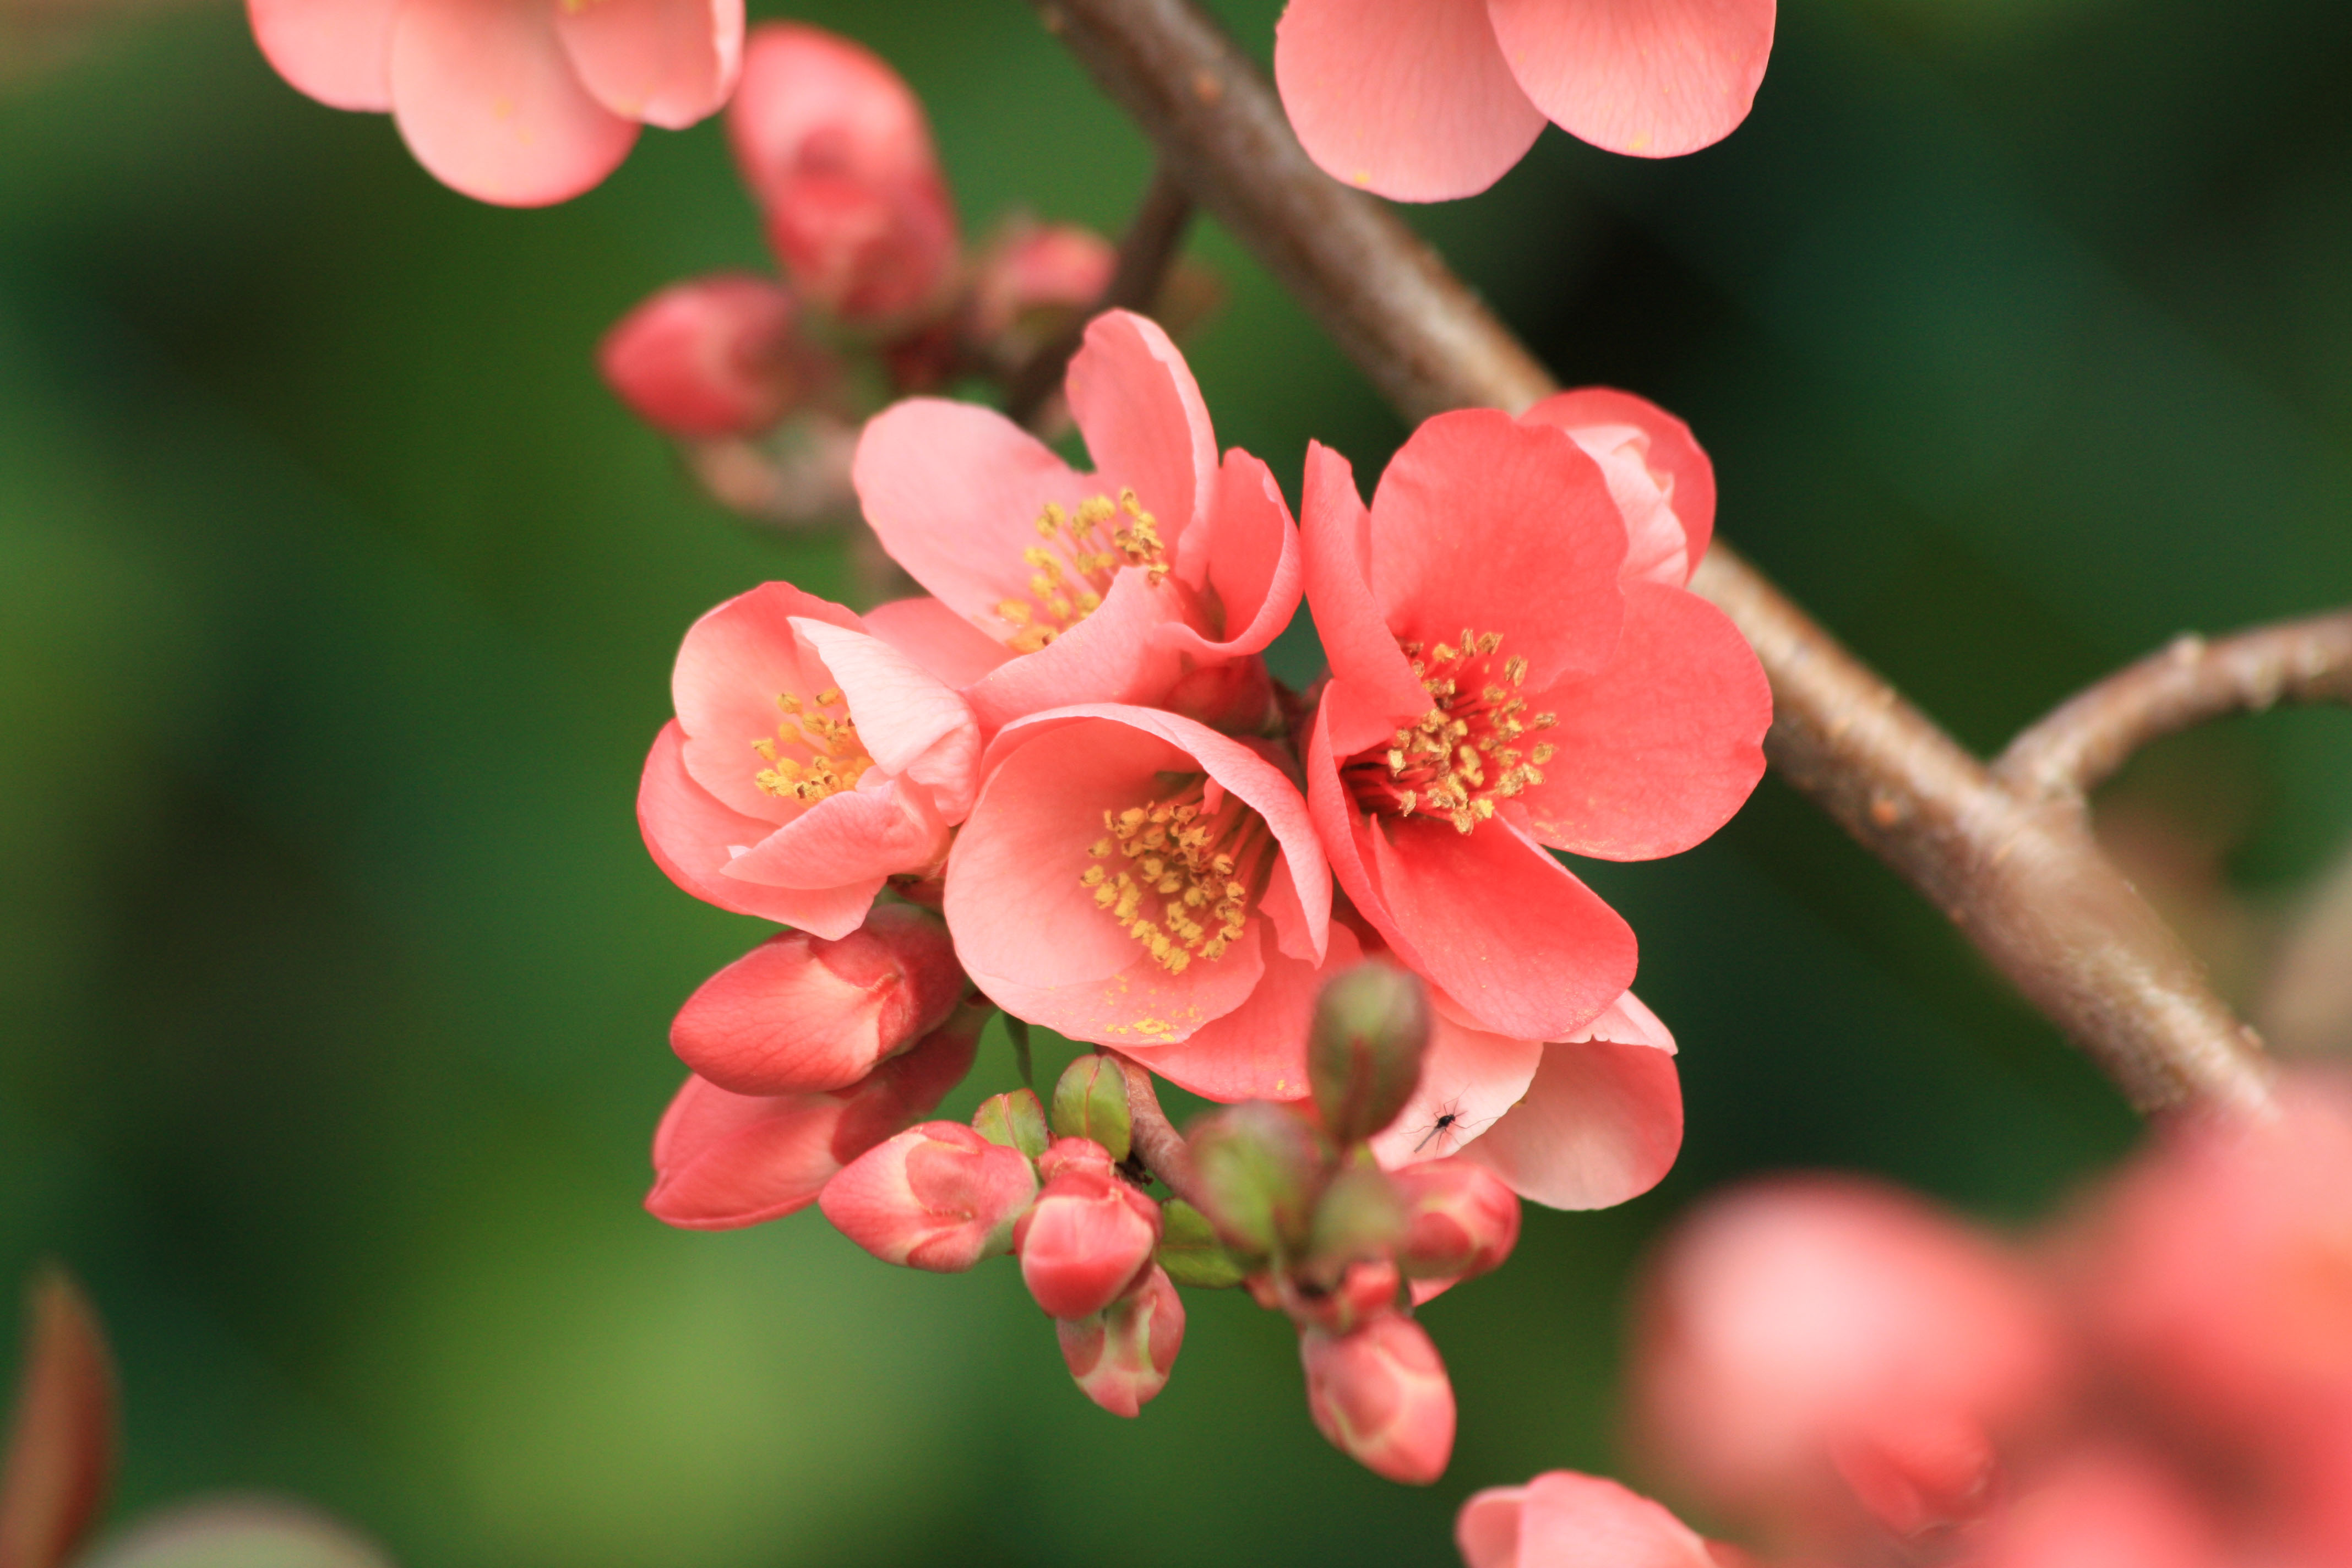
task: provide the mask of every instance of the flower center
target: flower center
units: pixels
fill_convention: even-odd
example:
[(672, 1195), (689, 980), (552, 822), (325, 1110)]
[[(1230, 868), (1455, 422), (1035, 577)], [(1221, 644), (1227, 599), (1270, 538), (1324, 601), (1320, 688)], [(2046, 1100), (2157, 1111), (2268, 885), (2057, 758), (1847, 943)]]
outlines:
[(1171, 792), (1143, 805), (1103, 813), (1106, 834), (1088, 848), (1094, 861), (1079, 878), (1101, 907), (1171, 973), (1181, 973), (1195, 957), (1214, 962), (1243, 934), (1249, 909), (1265, 886), (1277, 847), (1264, 817), (1204, 775), (1161, 775)]
[(1073, 512), (1048, 501), (1034, 524), (1043, 543), (1023, 552), (1024, 561), (1033, 569), (1027, 597), (1009, 597), (996, 605), (997, 614), (1017, 628), (1005, 643), (1016, 652), (1031, 652), (1046, 646), (1099, 606), (1118, 571), (1126, 564), (1143, 567), (1154, 587), (1164, 579), (1170, 569), (1153, 515), (1142, 510), (1133, 489), (1122, 489), (1117, 502), (1100, 494), (1081, 502)]
[(874, 762), (863, 748), (839, 688), (830, 688), (810, 700), (791, 692), (778, 694), (776, 704), (786, 716), (773, 736), (752, 740), (750, 747), (770, 765), (754, 775), (755, 785), (770, 795), (811, 805), (838, 792), (854, 788)]
[(1525, 657), (1496, 658), (1502, 636), (1464, 629), (1459, 646), (1399, 641), (1433, 705), (1414, 725), (1396, 731), (1389, 746), (1370, 748), (1349, 760), (1341, 773), (1360, 808), (1381, 816), (1444, 817), (1465, 834), (1495, 814), (1495, 803), (1543, 782), (1542, 768), (1557, 752), (1551, 742), (1519, 743), (1528, 733), (1554, 727), (1556, 713), (1526, 713), (1526, 700), (1517, 693), (1528, 668)]

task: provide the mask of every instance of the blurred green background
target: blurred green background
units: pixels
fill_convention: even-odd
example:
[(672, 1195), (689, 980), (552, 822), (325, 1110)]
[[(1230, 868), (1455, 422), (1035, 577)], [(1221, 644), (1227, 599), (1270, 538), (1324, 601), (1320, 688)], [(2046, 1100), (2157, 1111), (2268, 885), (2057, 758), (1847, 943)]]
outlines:
[[(668, 1232), (641, 1213), (650, 1129), (679, 1077), (664, 1028), (690, 987), (761, 933), (674, 890), (638, 845), (631, 801), (680, 632), (703, 608), (768, 576), (847, 594), (839, 547), (758, 534), (704, 503), (593, 376), (593, 340), (632, 301), (677, 276), (761, 258), (717, 125), (653, 135), (604, 188), (552, 212), (499, 212), (442, 191), (409, 163), (387, 121), (320, 109), (267, 71), (235, 6), (190, 5), (0, 87), (0, 1280), (54, 1253), (85, 1275), (117, 1336), (127, 1384), (126, 1511), (215, 1486), (301, 1492), (375, 1531), (410, 1568), (693, 1568), (805, 1563), (1446, 1563), (1458, 1500), (1551, 1466), (1608, 1467), (1621, 1284), (1645, 1239), (1706, 1189), (1752, 1169), (1821, 1163), (1884, 1172), (1997, 1220), (2039, 1215), (2134, 1136), (2113, 1095), (1926, 908), (1774, 781), (1717, 840), (1670, 863), (1591, 870), (1644, 939), (1642, 993), (1679, 1032), (1690, 1121), (1683, 1163), (1658, 1193), (1601, 1215), (1534, 1213), (1511, 1266), (1427, 1311), (1460, 1389), (1464, 1435), (1446, 1480), (1422, 1493), (1378, 1481), (1328, 1449), (1307, 1421), (1287, 1326), (1235, 1297), (1198, 1295), (1175, 1382), (1136, 1424), (1087, 1405), (1009, 1267), (944, 1279), (875, 1264), (811, 1215), (725, 1237)], [(1492, 194), (1413, 216), (1570, 382), (1627, 385), (1687, 416), (1719, 465), (1722, 530), (1973, 745), (1990, 747), (2072, 687), (2168, 638), (2352, 599), (2352, 9), (2315, 0), (1790, 0), (1754, 117), (1724, 146), (1667, 165), (1610, 158), (1554, 132)], [(2332, 712), (2235, 722), (2160, 749), (2116, 787), (2107, 823), (2247, 1006), (2288, 1011), (2273, 968), (2352, 827), (2352, 722)], [(882, 48), (927, 97), (970, 226), (1017, 206), (1116, 229), (1147, 173), (1146, 150), (1014, 0), (831, 0), (782, 6)], [(1230, 297), (1190, 346), (1223, 438), (1265, 455), (1292, 488), (1310, 434), (1374, 471), (1403, 432), (1302, 315), (1213, 227), (1193, 242)], [(1240, 35), (1268, 46), (1274, 0), (1227, 0)], [(965, 1101), (1011, 1073), (994, 1036)]]

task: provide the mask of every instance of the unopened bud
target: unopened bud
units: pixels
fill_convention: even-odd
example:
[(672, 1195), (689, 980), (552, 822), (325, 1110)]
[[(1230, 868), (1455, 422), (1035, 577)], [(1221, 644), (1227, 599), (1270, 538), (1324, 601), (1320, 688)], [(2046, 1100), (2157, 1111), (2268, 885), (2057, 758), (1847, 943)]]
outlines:
[(1297, 1275), (1277, 1276), (1277, 1303), (1302, 1328), (1310, 1327), (1340, 1336), (1395, 1310), (1402, 1279), (1393, 1260), (1381, 1257), (1350, 1263), (1326, 1279)]
[(1127, 1099), (1127, 1079), (1121, 1065), (1112, 1057), (1094, 1052), (1073, 1060), (1056, 1083), (1052, 1104), (1052, 1129), (1057, 1137), (1087, 1139), (1102, 1146), (1115, 1163), (1125, 1159), (1130, 1149), (1130, 1120)]
[(1309, 1269), (1324, 1278), (1334, 1279), (1350, 1263), (1374, 1258), (1386, 1258), (1404, 1236), (1404, 1215), (1402, 1204), (1388, 1174), (1372, 1164), (1353, 1165), (1332, 1179), (1317, 1203), (1307, 1253)]
[(1428, 1484), (1441, 1477), (1449, 1459), (1455, 1426), (1455, 1404), (1444, 1365), (1425, 1332), (1412, 1320), (1392, 1313), (1380, 1316), (1350, 1333), (1336, 1336), (1314, 1328), (1301, 1333), (1301, 1350), (1310, 1413), (1318, 1427), (1333, 1445), (1384, 1478), (1410, 1484)]
[(1076, 225), (1042, 225), (1016, 220), (1002, 231), (973, 267), (970, 322), (971, 336), (992, 343), (1016, 328), (1023, 328), (1021, 348), (1032, 353), (1045, 334), (1031, 329), (1029, 319), (1039, 314), (1060, 325), (1096, 307), (1109, 283), (1117, 264), (1117, 248), (1104, 236)]
[(1123, 1293), (1149, 1264), (1160, 1237), (1159, 1205), (1109, 1168), (1072, 1163), (1056, 1167), (1013, 1234), (1013, 1242), (1021, 1258), (1024, 1279), (1042, 1309), (1056, 1319), (1082, 1319), (1100, 1310)]
[(1159, 1264), (1178, 1285), (1207, 1289), (1226, 1289), (1243, 1283), (1243, 1268), (1222, 1246), (1213, 1226), (1200, 1211), (1181, 1200), (1171, 1200), (1162, 1205), (1163, 1236), (1156, 1256)]
[(1314, 1098), (1331, 1139), (1344, 1146), (1360, 1142), (1386, 1128), (1402, 1111), (1416, 1088), (1432, 1026), (1431, 1005), (1423, 983), (1405, 970), (1377, 961), (1359, 964), (1327, 983), (1318, 999), (1309, 1039), (1308, 1071)]
[(1192, 1126), (1189, 1137), (1204, 1212), (1229, 1246), (1252, 1256), (1291, 1255), (1305, 1246), (1324, 1174), (1325, 1150), (1314, 1129), (1295, 1114), (1271, 1102), (1249, 1101), (1210, 1115)]
[(1081, 1390), (1098, 1405), (1117, 1415), (1131, 1418), (1165, 1386), (1182, 1342), (1185, 1316), (1181, 1296), (1165, 1270), (1150, 1267), (1122, 1296), (1097, 1313), (1077, 1320), (1057, 1321), (1056, 1331), (1066, 1362)]
[(1026, 1213), (1039, 1188), (1032, 1163), (1020, 1151), (990, 1142), (967, 1125), (933, 1121), (898, 1134), (860, 1157), (825, 1185), (819, 1203), (827, 1218), (848, 1237), (884, 1261), (941, 1272), (959, 1271), (1011, 1248), (1016, 1221)]
[(1407, 1276), (1418, 1279), (1459, 1279), (1489, 1271), (1509, 1257), (1521, 1227), (1519, 1197), (1486, 1167), (1457, 1156), (1410, 1164), (1390, 1173), (1390, 1180), (1403, 1206), (1404, 1238), (1396, 1257)]
[(1037, 1158), (1041, 1177), (1048, 1181), (1067, 1170), (1081, 1169), (1106, 1175), (1112, 1174), (1116, 1164), (1107, 1150), (1091, 1140), (1080, 1137), (1054, 1138), (1045, 1152)]
[(1049, 1142), (1044, 1108), (1034, 1091), (1025, 1089), (995, 1095), (983, 1101), (972, 1119), (972, 1127), (992, 1143), (1015, 1148), (1033, 1160), (1045, 1153)]
[(720, 274), (681, 282), (649, 297), (608, 331), (598, 349), (598, 367), (608, 386), (641, 420), (667, 434), (700, 437), (754, 434), (775, 424), (829, 374), (824, 354), (799, 336), (799, 309), (792, 293), (778, 283), (745, 274)]

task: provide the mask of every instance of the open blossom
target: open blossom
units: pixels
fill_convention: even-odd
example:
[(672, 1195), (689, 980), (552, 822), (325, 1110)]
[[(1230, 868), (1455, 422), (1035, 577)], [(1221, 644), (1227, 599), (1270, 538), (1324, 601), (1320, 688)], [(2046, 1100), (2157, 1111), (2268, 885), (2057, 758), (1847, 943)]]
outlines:
[(1770, 696), (1754, 653), (1720, 611), (1671, 583), (1625, 575), (1630, 530), (1602, 467), (1558, 425), (1467, 410), (1427, 420), (1391, 460), (1367, 510), (1345, 459), (1318, 445), (1309, 448), (1302, 515), (1307, 595), (1333, 670), (1314, 720), (1307, 765), (1308, 798), (1339, 883), (1386, 944), (1481, 1026), (1518, 1040), (1566, 1040), (1627, 989), (1636, 964), (1631, 929), (1547, 850), (1631, 861), (1675, 853), (1706, 838), (1742, 804), (1760, 775)]
[(1067, 402), (1097, 468), (1089, 475), (1073, 470), (1035, 437), (994, 410), (931, 397), (904, 400), (871, 420), (858, 446), (853, 479), (866, 519), (887, 551), (928, 592), (966, 623), (962, 637), (996, 645), (1001, 663), (964, 692), (985, 730), (1049, 708), (1084, 702), (1158, 702), (1189, 674), (1260, 653), (1289, 621), (1299, 594), (1299, 549), (1287, 508), (1265, 465), (1236, 447), (1220, 464), (1208, 413), (1183, 358), (1156, 323), (1126, 311), (1097, 317), (1067, 371)]
[(934, 873), (971, 798), (980, 739), (970, 710), (955, 692), (844, 608), (773, 582), (711, 610), (688, 632), (673, 677), (677, 718), (662, 731), (647, 761), (638, 801), (640, 825), (656, 860), (681, 887), (709, 902), (837, 939), (857, 929), (887, 879)]
[(706, 118), (728, 100), (740, 68), (744, 23), (741, 0), (247, 0), (251, 21), (262, 52), (291, 86), (332, 108), (392, 113), (412, 153), (437, 179), (466, 195), (501, 205), (531, 206), (566, 200), (599, 184), (626, 155), (642, 123), (678, 129)]
[(1774, 30), (1776, 0), (1291, 0), (1277, 27), (1274, 71), (1286, 110), (1306, 151), (1327, 174), (1394, 199), (1429, 202), (1469, 195), (1487, 188), (1519, 160), (1549, 121), (1608, 151), (1656, 158), (1689, 153), (1720, 140), (1744, 121), (1764, 73)]

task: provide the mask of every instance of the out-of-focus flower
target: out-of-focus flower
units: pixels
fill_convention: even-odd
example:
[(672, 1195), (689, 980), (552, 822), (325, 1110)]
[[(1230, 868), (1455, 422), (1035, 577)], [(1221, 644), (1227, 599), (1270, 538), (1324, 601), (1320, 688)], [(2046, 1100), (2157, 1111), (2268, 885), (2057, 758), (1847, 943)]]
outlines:
[(793, 292), (772, 281), (748, 274), (720, 273), (676, 284), (645, 300), (608, 331), (598, 350), (599, 368), (606, 382), (639, 417), (657, 429), (687, 437), (753, 434), (772, 425), (833, 373), (821, 353), (799, 335), (800, 310)]
[[(1043, 224), (1016, 217), (995, 237), (974, 266), (969, 312), (971, 335), (982, 342), (1017, 337), (1020, 345), (1010, 356), (1017, 361), (1045, 345), (1050, 333), (1097, 304), (1111, 281), (1117, 264), (1117, 248), (1101, 234), (1076, 224)], [(1044, 325), (1029, 324), (1042, 317)]]
[(1456, 1542), (1467, 1568), (1578, 1568), (1606, 1563), (1607, 1568), (1728, 1568), (1736, 1559), (1718, 1553), (1665, 1509), (1609, 1479), (1564, 1471), (1541, 1474), (1523, 1487), (1488, 1489), (1473, 1495), (1456, 1516)]
[(1429, 1484), (1442, 1475), (1450, 1458), (1455, 1429), (1455, 1406), (1450, 1383), (1434, 1346), (1416, 1321), (1388, 1312), (1349, 1333), (1337, 1335), (1311, 1327), (1301, 1333), (1300, 1344), (1310, 1415), (1328, 1441), (1378, 1474), (1408, 1484)]
[(1019, 1151), (989, 1142), (968, 1125), (933, 1121), (908, 1130), (866, 1152), (825, 1184), (820, 1201), (826, 1217), (846, 1237), (886, 1262), (940, 1272), (961, 1271), (1012, 1249), (1014, 1227), (1037, 1194), (1037, 1175), (1030, 1161)]
[(1066, 1363), (1079, 1387), (1094, 1403), (1116, 1415), (1132, 1418), (1164, 1388), (1181, 1344), (1186, 1317), (1181, 1296), (1164, 1270), (1155, 1265), (1146, 1268), (1126, 1293), (1099, 1312), (1055, 1325)]
[[(1158, 1205), (1118, 1173), (1104, 1152), (1098, 1163), (1060, 1163), (1051, 1169), (1034, 1205), (1020, 1219), (1012, 1238), (1019, 1256), (1024, 1282), (1046, 1314), (1060, 1320), (1085, 1319), (1101, 1311), (1129, 1289), (1149, 1265), (1161, 1230)], [(1086, 1140), (1056, 1140), (1062, 1142), (1091, 1143)]]
[(442, 183), (483, 201), (526, 207), (563, 201), (599, 184), (626, 155), (642, 123), (680, 129), (718, 110), (733, 89), (742, 59), (742, 0), (604, 0), (587, 5), (566, 0), (247, 0), (251, 21), (262, 52), (291, 86), (332, 108), (392, 113), (412, 153)]
[(1526, 153), (1548, 120), (1582, 140), (1612, 152), (1656, 158), (1689, 153), (1726, 137), (1746, 117), (1766, 67), (1774, 28), (1775, 0), (1291, 0), (1276, 32), (1275, 75), (1290, 122), (1311, 158), (1334, 177), (1398, 200), (1432, 201), (1470, 195), (1489, 187)]

